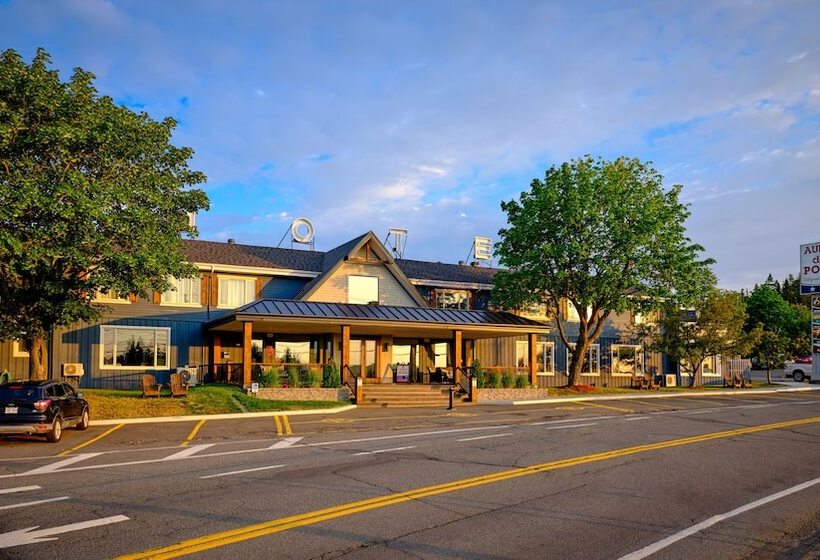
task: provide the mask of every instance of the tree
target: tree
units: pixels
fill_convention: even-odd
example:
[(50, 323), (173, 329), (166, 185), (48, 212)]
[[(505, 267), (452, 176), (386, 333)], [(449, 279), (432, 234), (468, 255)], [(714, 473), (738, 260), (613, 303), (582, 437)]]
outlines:
[(196, 234), (187, 216), (209, 206), (205, 192), (189, 187), (206, 180), (202, 173), (188, 169), (193, 150), (169, 143), (176, 124), (170, 117), (159, 122), (115, 104), (111, 98), (97, 95), (91, 73), (76, 68), (69, 82), (62, 82), (57, 71), (49, 69), (50, 56), (40, 49), (28, 66), (14, 50), (6, 50), (0, 57), (0, 339), (30, 340), (30, 378), (44, 378), (47, 359), (46, 337), (56, 327), (99, 318), (106, 309), (92, 302), (98, 290), (146, 296), (152, 291), (166, 290), (169, 276), (186, 277), (196, 272), (182, 257), (181, 233)]
[(689, 375), (693, 383), (705, 360), (721, 355), (735, 356), (748, 353), (759, 335), (759, 331), (745, 332), (744, 327), (747, 320), (746, 307), (741, 293), (713, 289), (692, 309), (682, 309), (674, 304), (667, 303), (660, 314), (656, 323), (643, 327), (641, 335), (647, 338), (649, 342), (647, 346), (652, 350), (664, 353), (680, 364), (681, 370)]
[(746, 324), (747, 333), (757, 328), (763, 333), (752, 351), (752, 356), (767, 365), (767, 377), (771, 384), (771, 368), (795, 354), (808, 353), (810, 346), (809, 334), (811, 315), (807, 307), (799, 303), (789, 304), (770, 282), (754, 287), (747, 300), (748, 318)]
[[(627, 311), (646, 312), (657, 307), (661, 301), (690, 301), (704, 291), (714, 280), (708, 266), (714, 261), (698, 257), (703, 248), (686, 237), (684, 223), (689, 214), (687, 207), (678, 201), (680, 185), (664, 190), (660, 173), (638, 160), (624, 157), (611, 161), (586, 157), (547, 169), (544, 180), (534, 179), (528, 192), (521, 193), (519, 201), (502, 202), (501, 207), (507, 213), (508, 227), (498, 231), (501, 239), (496, 249), (501, 265), (509, 268), (495, 275), (493, 301), (502, 307), (516, 308), (534, 304), (547, 304), (555, 317), (560, 336), (570, 350), (569, 385), (577, 384), (590, 346), (599, 337), (610, 313)], [(574, 307), (580, 319), (580, 328), (572, 342), (561, 309), (563, 299)]]

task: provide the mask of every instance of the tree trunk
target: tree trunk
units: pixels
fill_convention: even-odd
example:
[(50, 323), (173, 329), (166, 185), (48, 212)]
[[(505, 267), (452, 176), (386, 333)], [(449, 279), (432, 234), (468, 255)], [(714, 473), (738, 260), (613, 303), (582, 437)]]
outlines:
[(771, 369), (771, 362), (767, 362), (767, 384), (770, 385), (772, 384)]
[(48, 355), (48, 351), (45, 339), (41, 337), (31, 339), (29, 363), (29, 379), (42, 380), (47, 378), (46, 371)]
[(575, 352), (570, 351), (569, 349), (571, 357), (568, 369), (568, 386), (574, 386), (579, 385), (582, 370), (589, 347), (588, 343), (585, 341), (581, 344), (576, 343)]

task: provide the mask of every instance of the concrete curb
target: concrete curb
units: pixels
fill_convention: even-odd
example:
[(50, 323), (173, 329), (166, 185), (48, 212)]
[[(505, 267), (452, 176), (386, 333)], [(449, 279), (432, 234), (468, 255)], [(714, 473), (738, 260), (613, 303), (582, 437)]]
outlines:
[(278, 416), (291, 416), (325, 414), (334, 414), (357, 408), (356, 405), (344, 405), (336, 408), (322, 409), (279, 411), (253, 412), (245, 413), (207, 414), (179, 416), (159, 417), (148, 417), (117, 419), (93, 420), (90, 423), (91, 426), (103, 426), (125, 424), (142, 424), (159, 423), (186, 422), (202, 420), (214, 420), (260, 418)]
[(478, 402), (479, 405), (502, 405), (511, 406), (541, 404), (551, 404), (565, 402), (594, 401), (623, 400), (667, 398), (705, 396), (732, 395), (746, 395), (780, 393), (820, 391), (820, 386), (816, 387), (806, 386), (808, 387), (787, 387), (775, 389), (740, 389), (682, 392), (649, 393), (636, 395), (624, 394), (582, 397), (557, 397), (545, 399), (522, 401), (498, 401)]

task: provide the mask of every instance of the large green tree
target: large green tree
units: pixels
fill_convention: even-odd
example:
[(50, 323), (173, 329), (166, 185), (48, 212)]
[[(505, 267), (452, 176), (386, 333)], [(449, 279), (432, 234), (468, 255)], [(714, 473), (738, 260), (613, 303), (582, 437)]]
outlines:
[[(529, 191), (521, 193), (520, 199), (502, 203), (509, 226), (499, 231), (501, 239), (496, 248), (500, 263), (508, 269), (495, 275), (493, 297), (495, 304), (510, 308), (546, 303), (553, 311), (560, 336), (570, 350), (569, 385), (577, 384), (590, 346), (599, 337), (610, 314), (628, 311), (647, 312), (663, 301), (688, 302), (699, 296), (714, 280), (709, 268), (712, 261), (698, 256), (704, 249), (687, 238), (684, 223), (689, 215), (688, 207), (679, 201), (680, 185), (664, 189), (662, 176), (651, 167), (636, 159), (624, 157), (609, 161), (586, 157), (548, 168), (543, 180), (533, 179)], [(561, 311), (563, 299), (574, 307), (580, 319), (579, 329), (573, 340)]]
[(61, 82), (58, 72), (50, 68), (50, 57), (39, 49), (30, 65), (11, 49), (0, 56), (0, 339), (17, 339), (30, 341), (30, 377), (41, 378), (46, 375), (47, 354), (46, 337), (56, 327), (97, 318), (106, 310), (91, 301), (98, 290), (147, 296), (150, 291), (166, 289), (168, 275), (181, 277), (194, 273), (182, 256), (181, 233), (196, 234), (187, 216), (209, 206), (204, 191), (190, 187), (206, 180), (202, 173), (189, 169), (190, 148), (173, 146), (170, 141), (176, 122), (170, 118), (157, 122), (144, 113), (137, 114), (96, 93), (91, 73), (78, 68), (67, 82)]
[(690, 309), (681, 309), (678, 305), (670, 303), (665, 304), (655, 323), (643, 326), (641, 334), (648, 342), (647, 348), (664, 353), (680, 364), (681, 372), (689, 375), (693, 383), (705, 360), (719, 356), (735, 356), (747, 354), (760, 335), (759, 329), (748, 333), (744, 329), (747, 318), (746, 307), (742, 294), (735, 292), (712, 289)]

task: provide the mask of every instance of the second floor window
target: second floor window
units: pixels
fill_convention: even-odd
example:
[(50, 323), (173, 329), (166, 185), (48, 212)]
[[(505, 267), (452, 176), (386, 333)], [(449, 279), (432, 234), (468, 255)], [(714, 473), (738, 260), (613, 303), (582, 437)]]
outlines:
[(436, 307), (448, 309), (470, 309), (470, 301), (469, 292), (465, 290), (436, 290)]
[(198, 278), (183, 278), (179, 279), (173, 278), (170, 279), (171, 287), (161, 295), (161, 303), (166, 304), (189, 305), (199, 305), (201, 298), (201, 280)]
[(218, 306), (233, 308), (241, 306), (254, 301), (256, 294), (256, 281), (252, 278), (226, 277), (219, 277), (218, 290), (219, 294), (218, 301)]

